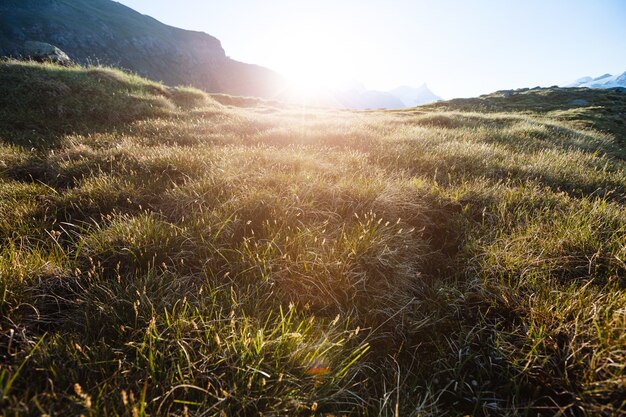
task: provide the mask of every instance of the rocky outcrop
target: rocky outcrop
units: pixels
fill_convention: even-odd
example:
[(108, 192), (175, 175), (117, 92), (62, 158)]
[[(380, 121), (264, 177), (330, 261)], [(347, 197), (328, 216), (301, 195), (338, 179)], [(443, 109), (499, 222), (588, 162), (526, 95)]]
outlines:
[(284, 87), (284, 81), (280, 76), (268, 69), (235, 61), (227, 56), (218, 39), (205, 33), (185, 30), (166, 25), (112, 0), (1, 0), (0, 5), (0, 55), (19, 56), (24, 42), (35, 40), (55, 45), (79, 63), (97, 63), (114, 66), (133, 71), (143, 76), (172, 85), (191, 85), (212, 92), (271, 98)]
[(34, 41), (26, 41), (21, 50), (21, 55), (23, 58), (30, 59), (40, 62), (52, 62), (63, 65), (71, 65), (72, 61), (67, 54), (55, 46), (47, 43)]

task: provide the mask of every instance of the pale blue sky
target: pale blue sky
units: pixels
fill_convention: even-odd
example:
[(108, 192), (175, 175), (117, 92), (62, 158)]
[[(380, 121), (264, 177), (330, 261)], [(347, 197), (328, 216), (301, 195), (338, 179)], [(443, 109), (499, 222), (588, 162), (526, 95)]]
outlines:
[(499, 89), (563, 84), (583, 76), (597, 76), (607, 72), (614, 74), (626, 71), (626, 0), (530, 0), (520, 1), (486, 0), (223, 0), (120, 0), (124, 4), (170, 25), (206, 32), (220, 39), (228, 55), (237, 60), (267, 66), (290, 78), (313, 84), (357, 79), (371, 89), (390, 89), (399, 85), (419, 85), (425, 81), (435, 93), (447, 98), (478, 95)]

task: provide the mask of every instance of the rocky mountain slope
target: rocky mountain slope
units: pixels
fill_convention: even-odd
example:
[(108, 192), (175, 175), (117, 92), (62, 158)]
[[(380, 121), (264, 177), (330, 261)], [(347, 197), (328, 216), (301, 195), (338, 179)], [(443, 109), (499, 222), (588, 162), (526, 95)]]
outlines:
[(60, 48), (80, 63), (99, 63), (128, 69), (146, 77), (173, 85), (192, 85), (207, 91), (249, 96), (272, 97), (282, 88), (284, 81), (279, 75), (269, 69), (236, 61), (227, 56), (218, 39), (205, 33), (185, 30), (166, 25), (148, 16), (143, 15), (119, 3), (109, 0), (3, 0), (0, 4), (0, 55), (17, 56), (26, 41), (38, 41), (50, 43)]

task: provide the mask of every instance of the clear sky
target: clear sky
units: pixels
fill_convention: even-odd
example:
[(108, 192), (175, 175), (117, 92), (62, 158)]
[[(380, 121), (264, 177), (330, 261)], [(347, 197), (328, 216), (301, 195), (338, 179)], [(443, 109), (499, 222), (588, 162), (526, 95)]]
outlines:
[(264, 0), (120, 0), (126, 5), (170, 25), (207, 32), (221, 40), (227, 55), (237, 60), (269, 67), (291, 79), (318, 84), (356, 80), (373, 89), (390, 89), (400, 85), (419, 85), (424, 82), (436, 93), (446, 98), (473, 96), (501, 89), (563, 84), (584, 76), (594, 76), (626, 72), (626, 0)]

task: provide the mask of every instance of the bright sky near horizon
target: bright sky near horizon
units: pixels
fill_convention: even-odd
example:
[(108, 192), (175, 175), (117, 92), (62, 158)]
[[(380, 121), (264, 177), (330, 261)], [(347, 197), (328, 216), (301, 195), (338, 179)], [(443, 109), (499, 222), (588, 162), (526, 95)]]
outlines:
[(598, 76), (605, 73), (617, 74), (626, 71), (626, 0), (537, 0), (515, 1), (493, 0), (241, 0), (119, 0), (123, 4), (172, 26), (206, 32), (218, 38), (231, 58), (268, 67), (292, 79), (317, 85), (351, 81), (360, 81), (371, 89), (389, 89), (402, 85), (418, 86), (425, 82), (437, 94), (446, 98), (474, 96), (502, 89), (563, 84), (584, 76)]

